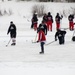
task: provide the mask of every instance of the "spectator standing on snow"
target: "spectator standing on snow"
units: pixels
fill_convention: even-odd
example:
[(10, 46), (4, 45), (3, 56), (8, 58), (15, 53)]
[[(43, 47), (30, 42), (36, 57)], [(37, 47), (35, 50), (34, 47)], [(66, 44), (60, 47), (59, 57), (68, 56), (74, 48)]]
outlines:
[(48, 12), (47, 19), (47, 25), (48, 31), (52, 31), (52, 28), (53, 18), (50, 12)]
[(58, 12), (55, 17), (56, 25), (56, 30), (60, 29), (60, 21), (63, 17), (61, 14), (61, 18)]
[(55, 34), (55, 41), (57, 41), (57, 37), (58, 37), (59, 43), (60, 45), (65, 43), (65, 37), (66, 31), (61, 31), (59, 28)]
[(16, 45), (16, 27), (14, 23), (13, 22), (12, 20), (10, 23), (10, 26), (9, 26), (7, 34), (11, 33), (10, 34), (10, 36), (12, 40), (12, 44), (10, 45)]
[(69, 28), (70, 30), (74, 30), (74, 25), (73, 18), (74, 20), (74, 15), (70, 14), (68, 17), (69, 23)]
[(32, 28), (33, 26), (34, 30), (37, 30), (37, 26), (38, 22), (37, 14), (35, 13), (33, 16), (31, 22), (32, 20), (32, 26), (33, 24)]
[(41, 24), (40, 23), (38, 28), (37, 29), (37, 33), (39, 29), (42, 28), (42, 29), (46, 36), (47, 34), (47, 26), (44, 20), (43, 20)]
[(37, 42), (40, 42), (41, 50), (40, 54), (44, 54), (44, 46), (46, 39), (46, 37), (42, 29), (43, 28), (39, 28), (38, 34), (38, 38)]

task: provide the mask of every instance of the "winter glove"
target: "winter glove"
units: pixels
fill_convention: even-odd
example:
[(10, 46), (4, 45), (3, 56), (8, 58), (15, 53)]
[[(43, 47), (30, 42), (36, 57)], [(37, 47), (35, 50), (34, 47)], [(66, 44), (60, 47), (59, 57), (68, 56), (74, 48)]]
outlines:
[(61, 15), (61, 20), (63, 17), (63, 15)]
[(38, 40), (37, 43), (39, 42)]
[(8, 36), (8, 33), (7, 34)]
[(55, 40), (56, 41), (57, 41), (56, 37)]

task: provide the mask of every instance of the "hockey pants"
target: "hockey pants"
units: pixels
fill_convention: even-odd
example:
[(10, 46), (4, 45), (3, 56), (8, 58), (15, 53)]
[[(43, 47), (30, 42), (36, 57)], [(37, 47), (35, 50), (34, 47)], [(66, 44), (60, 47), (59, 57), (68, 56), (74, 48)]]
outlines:
[(69, 22), (69, 28), (70, 30), (74, 30), (74, 23), (73, 22)]

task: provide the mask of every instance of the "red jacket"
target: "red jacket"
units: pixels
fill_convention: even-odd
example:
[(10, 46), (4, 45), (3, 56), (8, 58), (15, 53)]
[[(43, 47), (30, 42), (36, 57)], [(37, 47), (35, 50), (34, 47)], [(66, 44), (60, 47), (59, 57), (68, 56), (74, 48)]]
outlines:
[(39, 42), (46, 41), (45, 33), (41, 30), (38, 32), (38, 40)]

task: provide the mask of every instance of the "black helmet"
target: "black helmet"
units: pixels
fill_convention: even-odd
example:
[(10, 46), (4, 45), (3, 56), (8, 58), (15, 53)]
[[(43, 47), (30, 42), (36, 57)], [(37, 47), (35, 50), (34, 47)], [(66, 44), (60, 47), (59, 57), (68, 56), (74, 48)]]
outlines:
[(48, 16), (49, 15), (52, 13), (48, 12)]
[(59, 15), (59, 13), (56, 14)]
[(9, 22), (12, 23), (13, 23), (13, 21)]

